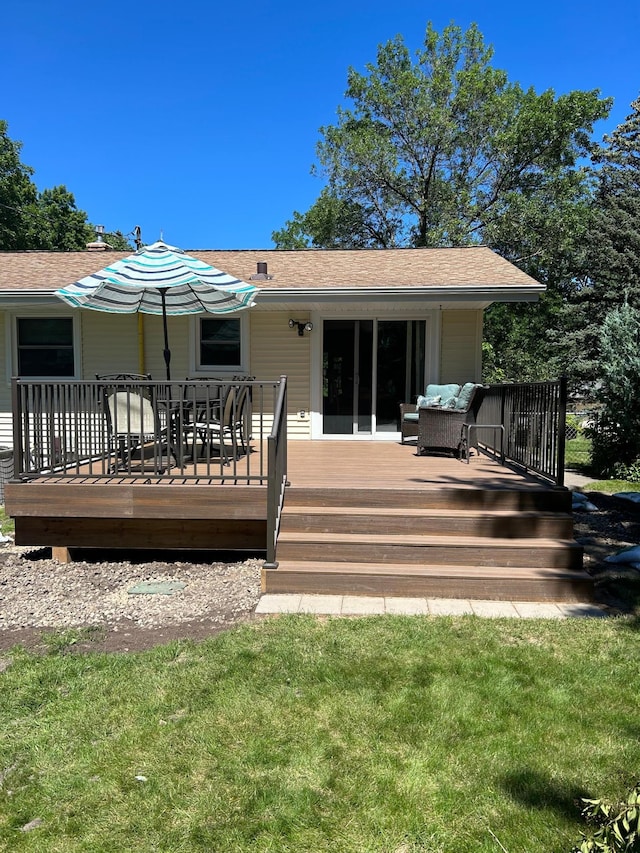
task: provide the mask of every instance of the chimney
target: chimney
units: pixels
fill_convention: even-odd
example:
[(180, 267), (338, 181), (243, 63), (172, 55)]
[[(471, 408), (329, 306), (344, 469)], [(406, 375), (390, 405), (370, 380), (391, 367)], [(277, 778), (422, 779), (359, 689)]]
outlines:
[(90, 251), (111, 250), (112, 246), (105, 241), (104, 241), (103, 237), (105, 230), (104, 225), (95, 225), (96, 240), (87, 244), (86, 245), (86, 249)]
[(262, 280), (272, 280), (274, 275), (269, 275), (267, 271), (267, 262), (257, 262), (257, 272), (249, 277), (251, 281)]

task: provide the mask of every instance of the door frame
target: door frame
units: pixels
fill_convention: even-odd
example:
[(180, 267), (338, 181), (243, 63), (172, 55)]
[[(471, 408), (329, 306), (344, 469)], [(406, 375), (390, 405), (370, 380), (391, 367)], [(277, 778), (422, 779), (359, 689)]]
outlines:
[[(406, 312), (400, 313), (379, 311), (368, 314), (364, 312), (316, 313), (313, 317), (314, 332), (311, 349), (311, 369), (310, 386), (311, 408), (311, 436), (312, 440), (399, 441), (401, 432), (377, 432), (374, 427), (373, 433), (363, 434), (323, 434), (323, 400), (322, 395), (323, 365), (322, 361), (325, 320), (374, 320), (374, 352), (377, 339), (377, 321), (382, 320), (407, 321), (424, 321), (426, 325), (425, 332), (426, 347), (424, 384), (438, 381), (441, 344), (441, 310), (437, 308), (413, 313)], [(374, 388), (377, 378), (377, 366), (374, 358), (373, 371)], [(372, 426), (376, 427), (374, 415)]]

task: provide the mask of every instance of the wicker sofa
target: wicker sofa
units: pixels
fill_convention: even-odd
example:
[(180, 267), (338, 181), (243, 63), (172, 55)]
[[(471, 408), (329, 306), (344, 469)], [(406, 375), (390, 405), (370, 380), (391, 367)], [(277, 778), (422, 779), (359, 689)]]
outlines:
[(463, 423), (474, 423), (484, 395), (484, 386), (473, 383), (467, 383), (462, 386), (456, 384), (440, 385), (428, 385), (424, 396), (418, 397), (417, 404), (401, 403), (401, 440), (404, 444), (406, 439), (415, 436), (417, 445), (418, 455), (424, 453), (428, 448), (440, 451), (449, 451), (459, 456), (463, 448)]

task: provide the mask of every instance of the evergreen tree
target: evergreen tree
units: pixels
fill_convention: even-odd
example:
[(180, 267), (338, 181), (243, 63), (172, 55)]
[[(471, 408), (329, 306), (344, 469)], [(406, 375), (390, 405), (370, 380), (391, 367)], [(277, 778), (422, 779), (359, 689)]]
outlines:
[(600, 165), (597, 188), (590, 217), (583, 271), (565, 307), (558, 343), (575, 384), (595, 385), (600, 377), (600, 335), (603, 319), (611, 309), (627, 304), (640, 309), (640, 97), (632, 103), (632, 112), (610, 135), (606, 136), (592, 159)]
[(596, 393), (597, 399), (603, 406), (593, 438), (592, 462), (595, 475), (609, 477), (640, 479), (640, 311), (625, 303), (621, 306), (610, 310), (605, 317), (599, 335), (599, 385)]

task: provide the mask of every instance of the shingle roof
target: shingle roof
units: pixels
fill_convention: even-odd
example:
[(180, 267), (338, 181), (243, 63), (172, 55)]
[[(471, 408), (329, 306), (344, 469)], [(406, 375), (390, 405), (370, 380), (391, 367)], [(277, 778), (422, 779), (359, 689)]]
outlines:
[[(332, 290), (344, 288), (422, 288), (439, 287), (522, 288), (542, 287), (537, 281), (486, 247), (431, 249), (309, 250), (288, 251), (271, 249), (263, 250), (186, 250), (189, 254), (225, 272), (245, 280), (256, 274), (258, 262), (267, 262), (270, 280), (254, 281), (261, 291), (296, 290)], [(0, 293), (10, 291), (50, 292), (98, 270), (129, 253), (98, 251), (70, 252), (0, 252)]]

